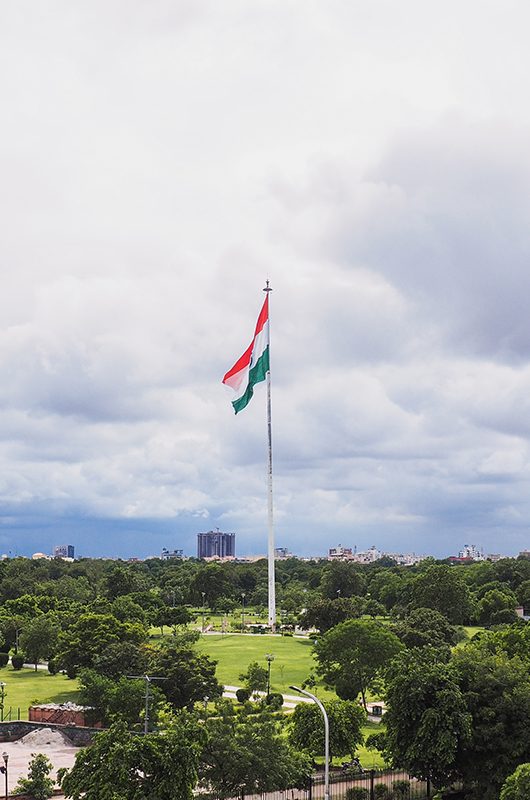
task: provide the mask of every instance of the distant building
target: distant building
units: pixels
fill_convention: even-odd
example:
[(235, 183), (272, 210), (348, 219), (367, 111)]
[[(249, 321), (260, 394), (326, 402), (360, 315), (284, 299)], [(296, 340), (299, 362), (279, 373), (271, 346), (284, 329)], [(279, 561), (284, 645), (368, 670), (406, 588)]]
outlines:
[(289, 548), (281, 547), (277, 547), (279, 548), (275, 548), (274, 555), (275, 553), (275, 559), (285, 559), (292, 558), (293, 554), (287, 549)]
[(53, 558), (69, 558), (74, 559), (74, 546), (69, 544), (62, 545), (54, 546), (53, 553)]
[(351, 559), (353, 555), (352, 548), (344, 548), (340, 543), (338, 546), (333, 548), (329, 548), (328, 555), (328, 559), (336, 560)]
[(160, 558), (163, 560), (180, 559), (184, 558), (182, 549), (176, 549), (171, 551), (166, 548), (163, 548), (161, 554)]
[(460, 559), (470, 559), (474, 561), (479, 561), (484, 560), (484, 555), (482, 550), (473, 544), (465, 544), (462, 550), (459, 552), (458, 557)]
[(530, 559), (530, 550), (523, 550), (519, 552), (519, 557), (522, 558)]
[(383, 555), (383, 553), (373, 546), (366, 551), (358, 552), (354, 555), (353, 560), (359, 563), (372, 563), (380, 559)]
[(235, 533), (225, 533), (217, 530), (197, 534), (197, 558), (202, 559), (215, 557), (222, 558), (235, 557)]

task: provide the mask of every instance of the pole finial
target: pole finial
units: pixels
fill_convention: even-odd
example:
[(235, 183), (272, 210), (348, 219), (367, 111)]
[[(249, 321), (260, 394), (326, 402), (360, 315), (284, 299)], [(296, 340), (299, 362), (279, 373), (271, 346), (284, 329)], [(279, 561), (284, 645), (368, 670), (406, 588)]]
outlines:
[(270, 288), (269, 283), (269, 279), (266, 279), (266, 287), (262, 290), (267, 293), (272, 291), (272, 288)]

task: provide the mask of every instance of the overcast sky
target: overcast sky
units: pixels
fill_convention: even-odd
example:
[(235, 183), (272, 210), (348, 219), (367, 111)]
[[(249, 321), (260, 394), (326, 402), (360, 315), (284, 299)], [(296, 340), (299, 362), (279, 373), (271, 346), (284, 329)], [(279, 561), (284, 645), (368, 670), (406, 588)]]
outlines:
[(26, 554), (73, 542), (79, 555), (143, 556), (178, 547), (194, 555), (197, 532), (217, 527), (236, 532), (238, 554), (266, 552), (266, 431), (264, 383), (246, 410), (235, 418), (221, 378), (251, 340), (267, 276), (274, 290), (271, 301), (276, 543), (302, 555), (323, 554), (335, 544), (447, 556), (469, 543), (510, 555), (530, 546), (530, 105), (528, 98), (530, 5), (524, 0), (403, 0), (7, 0), (0, 5), (0, 465), (0, 552)]

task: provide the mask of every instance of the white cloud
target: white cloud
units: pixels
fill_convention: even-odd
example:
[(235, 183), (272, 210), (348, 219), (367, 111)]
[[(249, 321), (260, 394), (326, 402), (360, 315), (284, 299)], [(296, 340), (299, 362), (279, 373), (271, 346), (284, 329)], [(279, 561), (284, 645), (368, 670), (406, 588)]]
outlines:
[(265, 276), (272, 279), (274, 450), (278, 538), (311, 554), (339, 541), (447, 553), (475, 535), (491, 550), (522, 548), (528, 508), (528, 277), (530, 164), (526, 150), (530, 115), (524, 103), (529, 9), (521, 2), (449, 2), (436, 10), (422, 2), (264, 2), (94, 2), (84, 7), (56, 0), (41, 8), (23, 0), (5, 9), (0, 41), (2, 118), (0, 212), (2, 219), (0, 320), (0, 491), (4, 536), (31, 552), (49, 532), (69, 525), (85, 551), (128, 553), (133, 546), (152, 552), (179, 536), (190, 551), (197, 528), (218, 524), (237, 530), (241, 550), (262, 551), (266, 521), (264, 388), (243, 415), (234, 418), (219, 379), (250, 341)]

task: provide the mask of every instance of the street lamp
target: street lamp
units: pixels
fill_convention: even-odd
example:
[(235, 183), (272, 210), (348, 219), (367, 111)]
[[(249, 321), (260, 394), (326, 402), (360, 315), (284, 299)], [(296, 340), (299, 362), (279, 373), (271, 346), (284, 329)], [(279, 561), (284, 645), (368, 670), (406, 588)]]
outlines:
[(2, 756), (4, 763), (3, 767), (0, 766), (0, 771), (5, 774), (5, 799), (8, 800), (8, 763), (9, 757), (8, 753), (4, 751), (2, 754)]
[(330, 795), (329, 794), (329, 722), (327, 713), (321, 701), (316, 696), (309, 692), (296, 686), (292, 685), (289, 688), (299, 693), (308, 697), (316, 703), (322, 713), (324, 719), (325, 737), (325, 766), (324, 789), (324, 800), (329, 800)]
[(201, 592), (202, 598), (202, 633), (204, 633), (205, 627), (205, 611), (204, 607), (205, 595), (205, 591)]
[(4, 713), (4, 709), (6, 689), (6, 683), (2, 681), (0, 684), (0, 721), (3, 721)]
[(266, 654), (265, 657), (267, 661), (268, 665), (267, 680), (267, 698), (269, 697), (270, 691), (270, 682), (271, 668), (271, 664), (274, 659), (274, 655), (272, 654)]
[(245, 603), (246, 593), (242, 591), (241, 595), (242, 599), (242, 617), (241, 630), (242, 634), (244, 632), (245, 618)]

